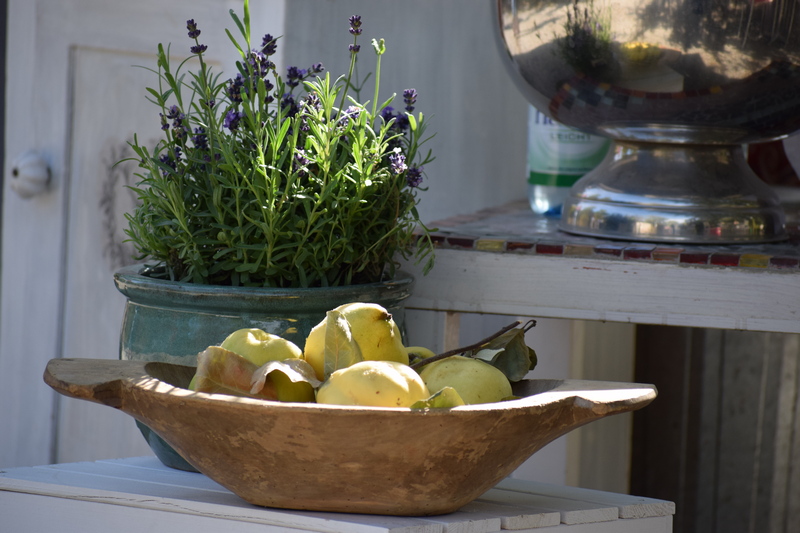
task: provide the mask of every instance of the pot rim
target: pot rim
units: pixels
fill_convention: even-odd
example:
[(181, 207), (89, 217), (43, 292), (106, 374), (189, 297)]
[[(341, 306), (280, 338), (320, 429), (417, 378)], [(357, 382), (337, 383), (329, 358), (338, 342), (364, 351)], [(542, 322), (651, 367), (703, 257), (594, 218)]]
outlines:
[(304, 308), (314, 309), (319, 306), (315, 301), (320, 295), (328, 299), (340, 300), (344, 303), (358, 301), (379, 300), (386, 302), (400, 302), (410, 296), (415, 282), (413, 276), (401, 270), (396, 273), (395, 279), (383, 282), (332, 287), (294, 288), (238, 287), (198, 284), (152, 278), (141, 273), (147, 265), (140, 263), (116, 269), (113, 276), (118, 291), (133, 301), (140, 303), (149, 303), (162, 302), (166, 299), (182, 302), (189, 307), (197, 307), (210, 304), (220, 305), (227, 301), (235, 300), (234, 306), (238, 310), (248, 309), (263, 310), (267, 302), (272, 310), (279, 310), (282, 306), (296, 310)]

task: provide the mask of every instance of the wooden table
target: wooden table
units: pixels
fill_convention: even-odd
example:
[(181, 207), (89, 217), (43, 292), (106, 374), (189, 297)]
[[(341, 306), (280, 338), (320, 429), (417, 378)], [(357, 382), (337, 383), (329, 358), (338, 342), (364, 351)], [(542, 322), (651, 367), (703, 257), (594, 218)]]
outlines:
[(204, 475), (169, 469), (152, 456), (114, 460), (17, 468), (0, 471), (0, 530), (15, 533), (54, 531), (59, 533), (88, 532), (140, 533), (146, 531), (201, 533), (206, 531), (217, 533), (300, 531), (356, 533), (487, 533), (500, 531), (574, 533), (670, 533), (675, 506), (671, 502), (591, 490), (543, 484), (509, 478), (457, 512), (448, 515), (419, 518), (294, 511), (263, 508), (250, 505)]

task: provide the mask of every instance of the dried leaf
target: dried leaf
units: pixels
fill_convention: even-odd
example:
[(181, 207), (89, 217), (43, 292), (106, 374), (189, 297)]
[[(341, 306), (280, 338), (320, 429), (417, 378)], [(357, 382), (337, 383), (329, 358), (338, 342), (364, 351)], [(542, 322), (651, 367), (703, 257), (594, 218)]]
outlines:
[(440, 390), (425, 400), (418, 401), (411, 405), (411, 409), (438, 408), (450, 408), (462, 405), (466, 405), (464, 401), (455, 389), (451, 387), (445, 387)]
[(335, 310), (327, 311), (326, 320), (324, 370), (325, 378), (329, 377), (333, 372), (341, 368), (345, 368), (363, 360), (360, 349), (352, 336), (349, 324), (342, 314)]
[(198, 365), (194, 380), (194, 390), (199, 392), (218, 393), (240, 396), (254, 397), (273, 400), (277, 399), (276, 389), (268, 382), (270, 386), (265, 386), (256, 394), (250, 393), (252, 376), (258, 368), (255, 364), (235, 353), (217, 346), (210, 346), (198, 355)]

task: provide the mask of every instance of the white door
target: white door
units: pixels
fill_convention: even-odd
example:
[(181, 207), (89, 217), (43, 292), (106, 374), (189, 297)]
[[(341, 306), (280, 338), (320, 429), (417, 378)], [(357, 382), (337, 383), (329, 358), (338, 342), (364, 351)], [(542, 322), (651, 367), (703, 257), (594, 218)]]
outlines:
[[(155, 75), (134, 65), (155, 66), (154, 53), (159, 42), (172, 43), (172, 54), (177, 58), (188, 56), (187, 18), (196, 20), (210, 61), (230, 72), (236, 52), (223, 30), (233, 26), (228, 13), (231, 8), (241, 13), (243, 2), (226, 0), (8, 0), (7, 110), (3, 201), (0, 330), (0, 467), (18, 466), (150, 454), (131, 417), (109, 408), (57, 395), (41, 381), (47, 360), (58, 357), (116, 358), (124, 299), (115, 289), (111, 275), (117, 267), (130, 262), (131, 248), (123, 243), (124, 213), (134, 202), (125, 185), (132, 181), (133, 166), (113, 167), (113, 163), (125, 155), (134, 131), (142, 138), (158, 136), (159, 110), (145, 99), (145, 87), (154, 85)], [(16, 156), (30, 150), (40, 154), (51, 170), (50, 185), (41, 193), (26, 200), (10, 189)], [(253, 34), (283, 34), (283, 0), (253, 1)]]

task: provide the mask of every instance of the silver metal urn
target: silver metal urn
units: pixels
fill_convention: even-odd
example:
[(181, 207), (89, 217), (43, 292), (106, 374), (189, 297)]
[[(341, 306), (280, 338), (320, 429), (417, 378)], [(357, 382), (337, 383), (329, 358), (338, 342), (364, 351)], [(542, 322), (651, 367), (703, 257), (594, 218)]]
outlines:
[(626, 240), (697, 243), (746, 243), (778, 241), (786, 238), (785, 216), (776, 194), (747, 165), (743, 145), (784, 138), (800, 128), (800, 5), (795, 0), (496, 0), (494, 6), (498, 41), (513, 78), (532, 105), (567, 126), (612, 138), (615, 143), (606, 160), (576, 183), (562, 209), (560, 228), (571, 233)]

